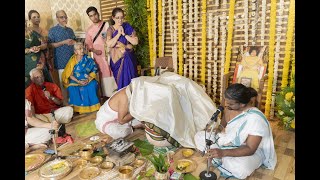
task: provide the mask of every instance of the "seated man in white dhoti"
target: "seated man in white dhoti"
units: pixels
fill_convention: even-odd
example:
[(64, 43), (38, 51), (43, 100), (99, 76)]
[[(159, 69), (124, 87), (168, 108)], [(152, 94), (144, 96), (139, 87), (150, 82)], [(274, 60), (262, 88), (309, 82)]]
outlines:
[(55, 121), (51, 123), (42, 121), (34, 116), (34, 115), (31, 109), (31, 103), (26, 98), (25, 100), (25, 148), (26, 152), (30, 151), (30, 150), (39, 148), (43, 147), (47, 147), (46, 143), (51, 139), (51, 135), (49, 132), (50, 129), (53, 129), (57, 130), (57, 129), (59, 125), (60, 124)]
[[(271, 127), (268, 121), (262, 112), (250, 103), (251, 98), (257, 94), (252, 92), (252, 90), (241, 84), (231, 84), (226, 90), (224, 94), (225, 96), (225, 105), (226, 109), (221, 121), (222, 130), (215, 135), (211, 136), (210, 141), (211, 139), (213, 143), (208, 150), (206, 149), (205, 136), (205, 132), (203, 131), (198, 132), (195, 136), (195, 140), (197, 147), (200, 151), (206, 151), (206, 156), (209, 158), (213, 158), (212, 161), (213, 165), (219, 169), (222, 177), (233, 177), (241, 179), (244, 179), (249, 176), (256, 169), (262, 165), (269, 169), (274, 169), (277, 161), (274, 145)], [(208, 139), (208, 131), (206, 136)]]
[(65, 128), (64, 124), (69, 123), (73, 116), (73, 109), (71, 106), (67, 106), (61, 107), (63, 98), (62, 93), (60, 88), (56, 84), (49, 82), (45, 82), (43, 72), (39, 69), (35, 68), (30, 71), (30, 77), (32, 82), (25, 90), (25, 97), (31, 104), (31, 109), (35, 117), (47, 123), (51, 123), (52, 121), (56, 121), (62, 125), (58, 133), (58, 136), (62, 136), (66, 135)]
[(128, 105), (129, 101), (126, 92), (126, 87), (124, 87), (111, 96), (106, 102), (102, 105), (97, 113), (95, 123), (97, 129), (102, 133), (107, 134), (114, 139), (123, 138), (129, 135), (133, 132), (133, 128), (137, 128), (141, 127), (141, 123), (133, 118), (129, 112)]

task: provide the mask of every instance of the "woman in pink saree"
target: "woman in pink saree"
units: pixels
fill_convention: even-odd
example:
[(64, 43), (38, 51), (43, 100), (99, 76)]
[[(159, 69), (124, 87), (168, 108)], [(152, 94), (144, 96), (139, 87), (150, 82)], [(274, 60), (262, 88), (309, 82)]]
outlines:
[(135, 31), (131, 25), (127, 22), (123, 22), (124, 16), (124, 11), (120, 8), (115, 8), (112, 12), (111, 25), (107, 31), (107, 38), (106, 43), (110, 50), (110, 67), (112, 71), (118, 86), (118, 90), (130, 84), (132, 78), (137, 77), (137, 61), (134, 53), (133, 46), (138, 44), (138, 38)]

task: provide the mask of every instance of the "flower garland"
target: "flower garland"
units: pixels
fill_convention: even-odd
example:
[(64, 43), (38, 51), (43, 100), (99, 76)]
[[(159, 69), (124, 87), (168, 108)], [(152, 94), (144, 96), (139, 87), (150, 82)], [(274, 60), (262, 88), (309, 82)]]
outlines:
[[(193, 55), (194, 59), (194, 72), (193, 76), (194, 74), (193, 80), (197, 81), (198, 75), (198, 62), (197, 64), (198, 60), (198, 47), (197, 49), (198, 43), (198, 38), (196, 34), (195, 32), (194, 34), (194, 57)], [(198, 0), (195, 0), (194, 3), (194, 33), (198, 27)]]
[(153, 49), (152, 34), (151, 14), (150, 11), (151, 13), (150, 4), (150, 0), (147, 0), (147, 8), (148, 16), (147, 14), (148, 28), (148, 35), (149, 39), (148, 37), (149, 43), (149, 50), (150, 62), (150, 66), (153, 66), (154, 65), (153, 58)]
[(270, 112), (270, 108), (272, 92), (273, 71), (274, 63), (274, 49), (275, 39), (276, 21), (276, 17), (277, 0), (271, 0), (270, 19), (270, 23), (269, 38), (270, 36), (269, 45), (269, 55), (268, 72), (268, 76), (267, 91), (265, 107), (265, 114), (267, 118), (269, 118)]
[(229, 11), (229, 13), (228, 18), (229, 16), (228, 25), (227, 45), (226, 50), (226, 60), (224, 69), (224, 73), (227, 74), (229, 71), (231, 58), (232, 40), (233, 29), (234, 17), (235, 4), (235, 0), (230, 0)]
[(262, 0), (262, 10), (261, 25), (261, 46), (264, 46), (265, 30), (265, 26), (266, 12), (266, 0)]
[(292, 59), (291, 68), (291, 72), (290, 79), (291, 77), (290, 82), (290, 87), (293, 87), (295, 82), (294, 83), (295, 75), (295, 54), (296, 53), (292, 52)]
[(161, 56), (162, 58), (164, 55), (164, 48), (165, 32), (165, 0), (162, 0), (162, 22), (161, 24), (162, 28), (161, 28), (162, 30), (162, 34), (161, 38), (162, 38), (161, 40), (162, 44), (161, 53), (162, 51)]
[[(212, 38), (213, 34), (212, 33), (213, 29), (212, 28), (213, 17), (213, 13), (209, 13), (208, 16), (208, 34), (207, 32), (208, 40), (208, 62), (211, 62), (212, 60), (212, 42), (213, 44)], [(207, 74), (208, 78), (207, 89), (207, 94), (211, 94), (212, 78), (212, 74), (211, 70), (212, 68), (211, 64), (208, 64), (207, 67)]]
[(287, 39), (286, 38), (285, 54), (283, 66), (282, 78), (281, 85), (282, 88), (286, 87), (288, 84), (288, 80), (290, 57), (291, 52), (294, 29), (295, 10), (295, 2), (294, 0), (290, 0), (289, 13), (288, 21), (287, 26), (287, 31), (286, 35)]
[(177, 59), (178, 61), (177, 55), (178, 57), (177, 48), (177, 35), (178, 31), (177, 26), (177, 18), (176, 20), (177, 14), (177, 0), (173, 0), (173, 16), (175, 17), (173, 21), (173, 41), (172, 52), (173, 64), (174, 70), (177, 74), (178, 68), (178, 64)]
[(279, 17), (278, 25), (276, 29), (277, 33), (276, 34), (276, 46), (275, 55), (274, 72), (273, 78), (272, 95), (270, 113), (270, 118), (273, 119), (274, 115), (275, 97), (275, 96), (277, 85), (278, 71), (278, 67), (280, 55), (280, 45), (282, 26), (281, 27), (282, 21), (282, 17), (284, 9), (284, 0), (280, 0), (279, 5), (279, 13), (278, 17)]
[(206, 0), (202, 0), (202, 18), (202, 35), (201, 39), (202, 37), (201, 58), (201, 83), (204, 84), (205, 84), (205, 80), (206, 76), (205, 77), (206, 71), (206, 31), (207, 33), (206, 28), (207, 24), (206, 23), (206, 15), (207, 17), (206, 10)]
[(158, 30), (159, 38), (158, 36), (159, 43), (158, 50), (159, 48), (158, 53), (159, 53), (158, 56), (161, 57), (163, 56), (163, 50), (162, 52), (163, 47), (162, 36), (163, 36), (162, 31), (163, 33), (162, 28), (162, 22), (163, 24), (162, 19), (163, 21), (162, 16), (162, 0), (158, 0)]
[[(225, 60), (226, 44), (226, 21), (227, 17), (225, 12), (221, 14), (223, 15), (221, 16), (220, 17), (220, 22), (221, 38), (221, 69), (220, 83), (224, 82), (223, 81), (224, 69)], [(220, 102), (222, 99), (222, 86), (221, 84), (220, 93)]]
[(245, 46), (248, 46), (248, 0), (244, 0), (244, 29), (245, 33), (244, 31), (245, 37)]
[(153, 21), (152, 19), (152, 30), (153, 36), (152, 34), (153, 42), (153, 50), (154, 52), (153, 59), (154, 63), (157, 56), (157, 43), (156, 36), (157, 32), (156, 34), (157, 24), (156, 19), (157, 7), (156, 2), (158, 1), (154, 0), (151, 2), (153, 2), (152, 7), (152, 13), (151, 13)]
[(214, 93), (213, 101), (215, 102), (217, 91), (217, 86), (218, 70), (218, 63), (217, 65), (218, 57), (218, 40), (219, 34), (218, 30), (219, 24), (219, 18), (220, 17), (216, 16), (214, 18), (214, 49), (213, 58), (214, 62), (213, 65), (213, 95)]
[(173, 23), (172, 18), (172, 0), (168, 0), (168, 4), (169, 10), (168, 9), (169, 13), (169, 23), (170, 37), (171, 43), (173, 43), (173, 26), (172, 21)]
[(217, 6), (219, 6), (219, 0), (215, 0), (215, 1), (214, 5)]
[(252, 34), (252, 43), (253, 47), (255, 45), (256, 37), (255, 38), (256, 34), (256, 26), (258, 14), (258, 8), (256, 8), (257, 5), (256, 0), (252, 0), (251, 3), (251, 7), (253, 12), (251, 12), (251, 17), (254, 17), (254, 19), (255, 20), (251, 21), (252, 29), (251, 28)]
[[(190, 52), (189, 57), (189, 72), (188, 76), (191, 80), (193, 76), (193, 56)], [(193, 7), (192, 9), (193, 5), (192, 1), (189, 1), (189, 10), (188, 19), (188, 23), (191, 24), (193, 21), (192, 16), (193, 18), (193, 11), (192, 13)], [(192, 46), (193, 42), (193, 27), (191, 26), (189, 26), (188, 31), (189, 29), (189, 36), (188, 40), (189, 44), (189, 47)]]
[(183, 73), (183, 45), (182, 41), (183, 43), (182, 28), (182, 0), (178, 0), (178, 52), (179, 56), (178, 54), (179, 62), (179, 75), (182, 75)]

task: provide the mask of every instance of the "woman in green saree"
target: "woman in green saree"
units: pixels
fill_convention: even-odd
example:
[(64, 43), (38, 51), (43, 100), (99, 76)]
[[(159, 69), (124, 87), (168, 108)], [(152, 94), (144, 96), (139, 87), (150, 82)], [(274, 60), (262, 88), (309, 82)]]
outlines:
[(52, 79), (45, 64), (45, 57), (42, 51), (40, 51), (47, 48), (47, 44), (46, 43), (42, 43), (42, 39), (41, 35), (33, 31), (27, 27), (27, 20), (25, 23), (25, 88), (27, 88), (31, 82), (29, 73), (31, 69), (38, 67), (38, 68), (42, 69), (45, 77), (45, 81), (50, 82), (52, 82)]

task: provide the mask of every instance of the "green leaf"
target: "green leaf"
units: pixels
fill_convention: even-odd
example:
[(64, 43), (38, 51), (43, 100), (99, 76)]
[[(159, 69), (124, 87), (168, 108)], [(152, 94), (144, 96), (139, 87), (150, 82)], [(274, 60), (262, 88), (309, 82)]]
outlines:
[(191, 174), (189, 173), (188, 173), (184, 175), (183, 178), (185, 180), (198, 180), (198, 178), (197, 178)]
[(140, 140), (141, 139), (136, 139), (138, 140), (133, 141), (135, 146), (138, 148), (142, 156), (146, 156), (152, 153), (154, 148), (154, 146), (148, 142)]

